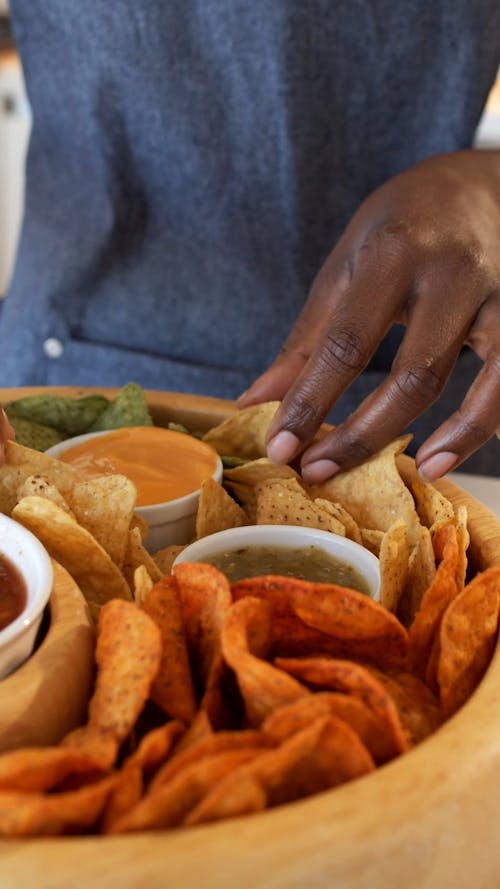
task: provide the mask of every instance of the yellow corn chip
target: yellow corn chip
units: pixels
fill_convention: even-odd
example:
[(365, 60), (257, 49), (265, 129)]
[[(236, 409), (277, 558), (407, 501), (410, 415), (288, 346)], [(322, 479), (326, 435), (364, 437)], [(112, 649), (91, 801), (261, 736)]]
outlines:
[(397, 520), (385, 533), (382, 540), (379, 554), (381, 578), (380, 597), (381, 604), (390, 611), (395, 612), (404, 589), (408, 574), (409, 552), (406, 523), (402, 520)]
[(58, 505), (43, 497), (30, 496), (22, 499), (14, 508), (12, 516), (34, 533), (46, 548), (51, 556), (65, 568), (73, 577), (87, 600), (92, 615), (96, 618), (99, 608), (111, 598), (131, 599), (130, 589), (120, 571), (94, 537)]
[(387, 531), (396, 519), (401, 518), (407, 523), (409, 544), (414, 545), (418, 536), (419, 521), (413, 498), (402, 478), (397, 467), (396, 456), (404, 450), (412, 436), (405, 436), (390, 443), (364, 463), (352, 469), (347, 470), (320, 484), (311, 486), (309, 490), (313, 498), (319, 497), (342, 503), (360, 527)]
[(256, 491), (257, 500), (256, 513), (256, 524), (296, 525), (316, 528), (345, 536), (344, 526), (324, 508), (311, 500), (296, 479), (269, 479), (258, 484)]
[(269, 425), (279, 405), (278, 401), (273, 401), (253, 406), (239, 411), (206, 433), (203, 440), (212, 445), (220, 455), (235, 456), (252, 460), (266, 455), (266, 436)]
[(417, 512), (422, 524), (429, 528), (450, 520), (454, 518), (454, 510), (450, 501), (430, 483), (424, 481), (417, 476), (412, 479), (411, 488), (415, 499)]
[(249, 521), (244, 511), (218, 482), (211, 478), (205, 480), (201, 485), (199, 502), (196, 519), (196, 538), (198, 539), (219, 531), (249, 524)]

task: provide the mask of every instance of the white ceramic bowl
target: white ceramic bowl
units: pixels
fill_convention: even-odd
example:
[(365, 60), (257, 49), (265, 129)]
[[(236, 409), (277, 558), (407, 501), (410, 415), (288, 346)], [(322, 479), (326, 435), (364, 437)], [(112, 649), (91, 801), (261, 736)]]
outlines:
[(307, 527), (287, 525), (252, 525), (225, 530), (209, 535), (194, 542), (183, 549), (175, 559), (173, 566), (183, 562), (203, 562), (220, 551), (234, 550), (250, 545), (259, 545), (299, 548), (313, 545), (350, 566), (365, 580), (371, 597), (375, 599), (379, 599), (380, 579), (379, 561), (370, 551), (349, 539), (330, 532)]
[[(152, 553), (172, 544), (184, 545), (193, 539), (200, 491), (199, 489), (176, 499), (152, 505), (136, 507), (136, 512), (146, 521), (149, 530), (145, 543), (146, 548)], [(107, 435), (114, 430), (109, 431), (88, 433), (68, 439), (53, 446), (45, 452), (50, 456), (56, 459), (65, 451), (79, 444), (102, 435)], [(214, 452), (214, 456), (216, 460), (216, 467), (212, 476), (218, 483), (222, 480), (223, 466), (219, 456)], [(186, 435), (183, 433), (175, 433), (179, 435)]]
[(13, 621), (0, 631), (0, 678), (7, 676), (24, 662), (32, 652), (37, 632), (52, 589), (53, 581), (53, 571), (51, 559), (40, 541), (29, 531), (17, 522), (0, 513), (0, 554), (6, 557), (17, 569), (23, 578), (26, 586), (26, 604), (20, 615)]

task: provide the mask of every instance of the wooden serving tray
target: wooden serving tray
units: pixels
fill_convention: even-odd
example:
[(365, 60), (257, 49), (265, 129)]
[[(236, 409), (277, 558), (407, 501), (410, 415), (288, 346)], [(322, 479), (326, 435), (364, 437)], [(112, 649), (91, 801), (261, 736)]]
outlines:
[[(0, 882), (3, 889), (67, 889), (68, 885), (96, 889), (157, 889), (167, 886), (183, 889), (255, 889), (260, 886), (269, 889), (326, 889), (488, 889), (499, 886), (500, 848), (497, 837), (500, 800), (500, 653), (498, 648), (485, 678), (467, 704), (435, 734), (410, 753), (377, 770), (374, 774), (323, 794), (261, 814), (192, 829), (104, 838), (91, 837), (2, 842), (0, 849)], [(447, 480), (437, 485), (455, 504), (464, 503), (469, 509), (470, 553), (476, 570), (500, 562), (500, 523), (490, 511)], [(158, 423), (173, 419), (194, 428), (205, 429), (236, 409), (232, 403), (194, 396), (148, 391), (149, 404)], [(0, 395), (3, 401), (34, 391), (54, 391), (72, 394), (90, 391), (66, 388), (49, 390), (4, 390)], [(411, 459), (402, 460), (405, 475), (414, 472)]]

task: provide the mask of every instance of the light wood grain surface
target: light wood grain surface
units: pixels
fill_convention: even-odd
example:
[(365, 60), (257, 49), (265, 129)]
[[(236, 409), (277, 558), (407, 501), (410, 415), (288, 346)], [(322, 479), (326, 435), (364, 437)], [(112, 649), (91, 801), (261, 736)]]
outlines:
[(54, 584), (50, 599), (50, 623), (45, 637), (33, 656), (13, 674), (0, 682), (0, 752), (21, 746), (47, 745), (55, 743), (72, 728), (84, 721), (87, 703), (93, 680), (93, 661), (94, 633), (85, 600), (71, 576), (54, 561)]
[[(2, 843), (0, 862), (1, 889), (67, 889), (72, 886), (96, 889), (159, 889), (167, 886), (182, 889), (256, 889), (338, 888), (351, 889), (493, 889), (499, 886), (500, 848), (497, 837), (500, 802), (500, 654), (497, 650), (487, 675), (469, 702), (433, 736), (408, 754), (379, 769), (376, 773), (324, 794), (259, 815), (189, 830), (108, 838), (70, 838)], [(448, 481), (438, 485), (456, 504), (465, 502), (469, 509), (472, 557), (478, 570), (500, 561), (500, 523), (492, 513)], [(201, 429), (235, 408), (218, 400), (150, 393), (150, 402), (157, 418), (171, 417), (189, 424), (193, 418)], [(412, 475), (412, 462), (403, 459), (404, 474)]]

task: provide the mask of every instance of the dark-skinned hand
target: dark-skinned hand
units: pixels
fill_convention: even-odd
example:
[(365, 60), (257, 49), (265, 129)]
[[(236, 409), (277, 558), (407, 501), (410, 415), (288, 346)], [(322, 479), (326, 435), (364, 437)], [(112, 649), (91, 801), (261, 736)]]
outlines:
[[(439, 397), (464, 344), (471, 346), (484, 363), (458, 410), (430, 435), (415, 456), (420, 475), (432, 481), (456, 467), (495, 434), (500, 427), (500, 151), (470, 151), (436, 156), (389, 180), (363, 202), (318, 274), (302, 312), (275, 362), (240, 399), (240, 406), (276, 399), (283, 401), (268, 432), (268, 456), (274, 463), (286, 463), (301, 455), (301, 472), (307, 481), (318, 482), (369, 457), (396, 436)], [(350, 417), (314, 445), (310, 443), (330, 409), (367, 364), (393, 322), (405, 324), (406, 331), (392, 367), (383, 383), (359, 405)]]

